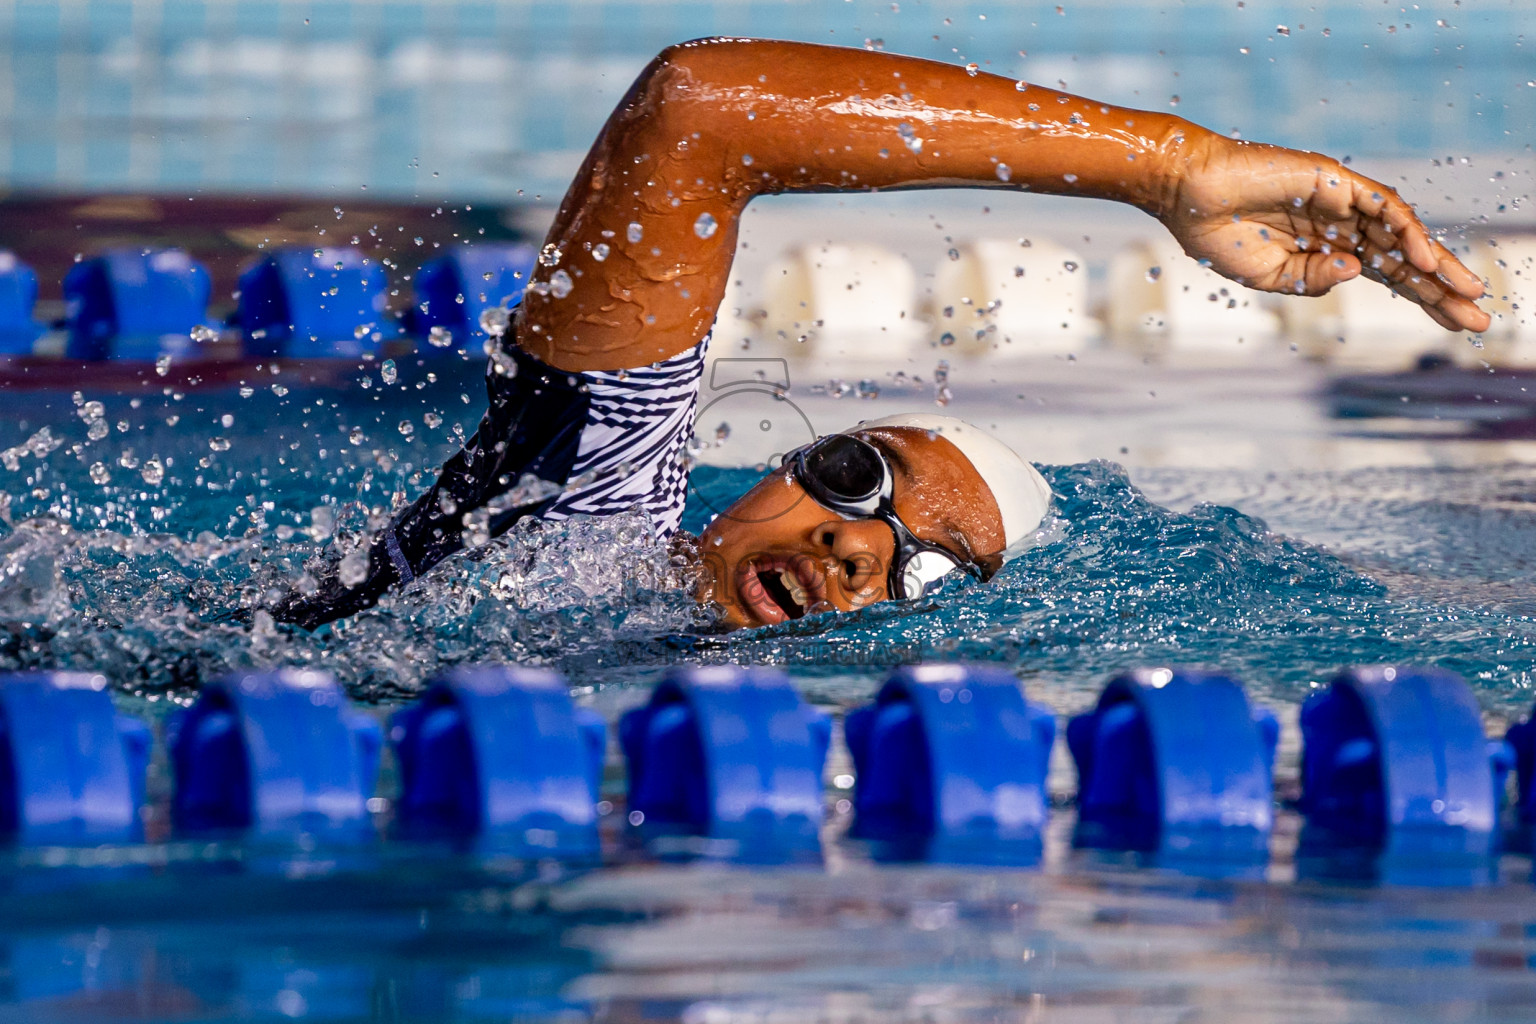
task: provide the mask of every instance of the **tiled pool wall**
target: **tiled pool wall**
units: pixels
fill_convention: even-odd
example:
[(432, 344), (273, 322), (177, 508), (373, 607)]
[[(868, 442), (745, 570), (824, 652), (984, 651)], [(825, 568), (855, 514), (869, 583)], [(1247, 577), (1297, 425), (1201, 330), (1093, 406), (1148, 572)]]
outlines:
[(609, 109), (650, 55), (671, 42), (709, 34), (762, 35), (871, 47), (982, 66), (1116, 102), (1177, 111), (1215, 129), (1357, 157), (1507, 157), (1530, 152), (1536, 107), (1529, 5), (1519, 2), (1397, 4), (1140, 0), (1047, 3), (778, 0), (534, 0), (530, 2), (327, 0), (305, 4), (252, 0), (9, 0), (0, 9), (0, 185), (19, 191), (261, 192), (494, 201), (557, 197)]

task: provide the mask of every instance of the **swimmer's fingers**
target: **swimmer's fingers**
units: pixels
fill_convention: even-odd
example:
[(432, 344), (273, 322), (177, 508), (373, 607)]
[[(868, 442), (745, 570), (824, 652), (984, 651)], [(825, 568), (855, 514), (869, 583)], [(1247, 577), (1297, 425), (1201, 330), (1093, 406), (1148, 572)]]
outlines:
[(1468, 299), (1478, 299), (1485, 291), (1482, 280), (1431, 235), (1410, 207), (1390, 188), (1372, 180), (1356, 176), (1354, 184), (1355, 205), (1365, 217), (1364, 226), (1367, 236), (1384, 250), (1399, 249), (1411, 264), (1422, 272), (1435, 275), (1454, 292)]
[(1453, 290), (1439, 276), (1428, 274), (1404, 260), (1396, 250), (1385, 253), (1378, 250), (1369, 254), (1364, 265), (1365, 276), (1390, 288), (1399, 295), (1420, 305), (1430, 317), (1443, 327), (1453, 331), (1484, 331), (1492, 319), (1471, 300)]
[(1364, 217), (1364, 226), (1368, 235), (1384, 249), (1400, 248), (1410, 263), (1426, 273), (1435, 273), (1440, 260), (1427, 230), (1408, 204), (1390, 186), (1353, 174), (1353, 205)]
[(1315, 296), (1323, 295), (1336, 285), (1360, 275), (1362, 269), (1360, 261), (1351, 254), (1341, 252), (1295, 251), (1288, 254), (1269, 276), (1253, 281), (1255, 287), (1288, 294)]

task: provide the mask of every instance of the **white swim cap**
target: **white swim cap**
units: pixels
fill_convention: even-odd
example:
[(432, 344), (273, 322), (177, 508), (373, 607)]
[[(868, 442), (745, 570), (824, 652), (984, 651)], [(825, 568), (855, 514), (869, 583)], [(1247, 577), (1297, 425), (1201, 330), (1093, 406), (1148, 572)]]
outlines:
[(1001, 513), (1005, 539), (1004, 552), (1008, 552), (1032, 534), (1044, 519), (1051, 497), (1050, 488), (1039, 472), (1005, 443), (978, 427), (955, 417), (921, 413), (899, 414), (862, 422), (848, 431), (881, 427), (912, 427), (940, 435), (960, 450), (989, 488)]

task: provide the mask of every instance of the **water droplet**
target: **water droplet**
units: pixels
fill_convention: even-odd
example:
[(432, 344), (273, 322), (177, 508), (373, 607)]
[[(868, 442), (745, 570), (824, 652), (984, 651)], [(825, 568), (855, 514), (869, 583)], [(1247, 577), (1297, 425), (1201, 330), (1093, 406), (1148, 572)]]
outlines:
[(158, 458), (151, 458), (144, 463), (141, 472), (142, 480), (151, 485), (159, 485), (164, 479), (164, 467)]
[(98, 441), (107, 437), (110, 431), (110, 427), (104, 419), (95, 419), (90, 422), (87, 433), (90, 440), (94, 441)]
[(254, 393), (254, 388), (247, 386), (242, 386), (239, 390), (240, 397), (244, 399), (250, 398)]
[(897, 128), (898, 134), (903, 140), (908, 149), (914, 153), (921, 153), (924, 141), (916, 135), (916, 131), (909, 122), (900, 122)]
[(215, 437), (210, 439), (208, 443), (210, 449), (216, 452), (228, 451), (231, 447), (231, 443), (227, 438), (221, 437)]
[(643, 237), (643, 226), (637, 222), (630, 222), (627, 227), (626, 232), (626, 238), (631, 243), (639, 243)]
[(92, 464), (89, 471), (90, 478), (92, 482), (98, 485), (106, 485), (110, 480), (110, 473), (106, 466), (101, 462), (97, 462)]
[(447, 328), (440, 325), (433, 325), (428, 332), (428, 341), (430, 345), (441, 348), (450, 346), (453, 342), (452, 332)]
[(1276, 27), (1277, 34), (1284, 36), (1289, 36), (1291, 31), (1289, 27), (1283, 24), (1281, 24)]
[(197, 343), (202, 344), (209, 344), (218, 340), (219, 334), (217, 330), (206, 325), (200, 324), (193, 327), (189, 333), (192, 340)]
[(965, 69), (968, 75), (975, 78), (979, 72), (979, 64), (972, 62), (965, 64)]
[(741, 162), (744, 166), (752, 166), (754, 161), (751, 154), (747, 153), (742, 155)]
[(409, 437), (414, 434), (414, 425), (408, 420), (402, 420), (398, 425), (397, 429), (402, 436)]
[(1023, 80), (1018, 80), (1015, 84), (1016, 91), (1023, 92), (1027, 91), (1028, 87), (1028, 83)]
[(549, 280), (549, 289), (554, 298), (561, 299), (569, 295), (574, 286), (572, 278), (564, 269), (554, 271)]
[(1000, 181), (1007, 182), (1011, 180), (1011, 169), (1009, 165), (1005, 163), (998, 163), (995, 168), (996, 176)]
[(872, 379), (861, 379), (858, 384), (857, 389), (857, 394), (860, 399), (871, 400), (877, 399), (880, 395), (880, 387), (878, 383)]
[(950, 332), (944, 332), (939, 339), (939, 345), (946, 347), (951, 346), (955, 344), (956, 338), (954, 334)]
[(338, 578), (345, 586), (354, 587), (361, 583), (367, 578), (369, 566), (369, 557), (368, 550), (364, 547), (359, 547), (343, 557), (338, 566)]
[(1170, 106), (1178, 106), (1181, 101), (1180, 95), (1174, 93), (1171, 97), (1169, 102)]
[(364, 432), (359, 428), (353, 428), (349, 434), (349, 442), (355, 446), (361, 445), (365, 438)]
[(699, 215), (694, 224), (694, 233), (701, 239), (711, 238), (716, 232), (718, 228), (718, 223), (710, 213), (706, 212)]
[(541, 249), (538, 258), (538, 262), (541, 266), (552, 267), (558, 264), (563, 254), (560, 248), (553, 243), (547, 243)]
[(234, 422), (234, 418), (232, 414), (226, 413), (220, 417), (221, 426), (227, 429), (233, 426)]
[(610, 252), (610, 246), (606, 243), (600, 243), (593, 246), (592, 253), (593, 259), (598, 262), (602, 262), (606, 260)]
[(1070, 273), (1074, 272), (1079, 268), (1079, 264), (1074, 261), (1063, 261), (1063, 266), (1066, 271)]
[(1150, 282), (1155, 282), (1160, 278), (1162, 271), (1160, 266), (1151, 266), (1146, 272), (1146, 280)]
[(510, 321), (510, 313), (504, 306), (494, 306), (483, 310), (479, 318), (479, 326), (482, 331), (494, 338), (503, 336), (507, 331)]
[(157, 375), (163, 377), (168, 375), (171, 366), (172, 360), (169, 355), (162, 355), (156, 359), (155, 368)]
[(729, 438), (731, 431), (730, 425), (726, 422), (722, 422), (715, 428), (715, 444), (722, 444)]
[(395, 384), (398, 378), (398, 372), (396, 362), (392, 359), (387, 359), (381, 364), (380, 371), (380, 375), (384, 384)]
[(443, 420), (441, 416), (434, 412), (429, 412), (423, 415), (423, 424), (430, 429), (435, 429), (442, 425)]
[(1068, 173), (1063, 174), (1063, 178), (1068, 184), (1076, 183), (1078, 176), (1074, 173)]
[(957, 248), (950, 248), (947, 252), (948, 259), (952, 261), (958, 261), (960, 258), (960, 253)]

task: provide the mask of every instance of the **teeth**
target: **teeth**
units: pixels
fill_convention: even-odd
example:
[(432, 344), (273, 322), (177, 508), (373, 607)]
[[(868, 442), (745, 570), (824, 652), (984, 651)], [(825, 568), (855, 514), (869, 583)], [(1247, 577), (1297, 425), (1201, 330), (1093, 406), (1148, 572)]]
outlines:
[(809, 595), (796, 576), (791, 570), (785, 569), (780, 571), (780, 579), (794, 601), (804, 610), (809, 604)]

